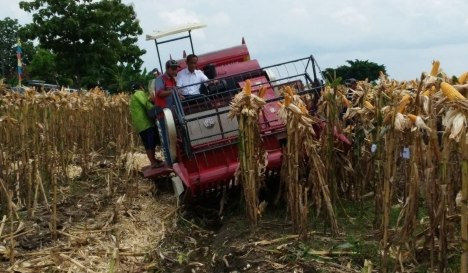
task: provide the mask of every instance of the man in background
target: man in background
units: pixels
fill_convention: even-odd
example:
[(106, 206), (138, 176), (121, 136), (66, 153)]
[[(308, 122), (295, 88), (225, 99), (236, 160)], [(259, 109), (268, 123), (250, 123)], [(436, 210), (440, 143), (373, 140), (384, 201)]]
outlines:
[(160, 72), (157, 68), (154, 68), (150, 73), (155, 77), (149, 81), (148, 85), (148, 89), (150, 93), (150, 94), (154, 95), (155, 87), (155, 81), (158, 76), (160, 76), (161, 73)]
[(353, 105), (355, 97), (355, 93), (357, 89), (357, 80), (353, 78), (352, 78), (345, 80), (345, 86), (349, 87), (348, 88), (346, 95), (346, 97)]

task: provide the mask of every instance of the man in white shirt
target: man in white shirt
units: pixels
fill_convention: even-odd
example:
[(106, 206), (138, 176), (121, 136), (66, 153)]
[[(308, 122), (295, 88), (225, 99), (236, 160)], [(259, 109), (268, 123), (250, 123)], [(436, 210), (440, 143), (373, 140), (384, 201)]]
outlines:
[(182, 87), (182, 94), (185, 96), (200, 95), (200, 85), (201, 83), (209, 80), (207, 76), (200, 70), (197, 69), (198, 58), (195, 54), (191, 54), (186, 57), (186, 61), (187, 67), (178, 72), (177, 77), (177, 86)]

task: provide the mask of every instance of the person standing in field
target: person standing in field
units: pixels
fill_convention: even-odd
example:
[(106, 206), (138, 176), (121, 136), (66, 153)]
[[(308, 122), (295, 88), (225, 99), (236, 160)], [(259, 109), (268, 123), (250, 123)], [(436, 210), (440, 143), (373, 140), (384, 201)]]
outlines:
[(157, 159), (155, 155), (157, 146), (161, 144), (157, 127), (154, 119), (151, 119), (148, 115), (148, 111), (154, 108), (154, 106), (151, 102), (149, 94), (145, 91), (141, 84), (136, 83), (132, 85), (132, 91), (134, 92), (131, 97), (129, 103), (132, 125), (139, 134), (144, 146), (146, 153), (151, 165), (154, 168), (164, 165), (163, 161)]
[[(362, 88), (358, 86), (358, 81), (354, 78), (350, 78), (344, 81), (344, 83), (347, 88), (345, 95), (350, 105), (348, 106), (351, 107), (352, 107), (356, 105), (362, 95), (363, 95)], [(343, 119), (344, 116), (347, 111), (348, 107), (344, 106), (339, 115), (340, 119)], [(354, 123), (354, 122), (351, 118), (350, 120), (346, 120), (346, 125), (349, 125)]]
[(345, 84), (348, 88), (346, 95), (346, 97), (353, 105), (357, 94), (356, 93), (358, 85), (357, 84), (357, 80), (353, 78), (352, 78), (345, 80)]

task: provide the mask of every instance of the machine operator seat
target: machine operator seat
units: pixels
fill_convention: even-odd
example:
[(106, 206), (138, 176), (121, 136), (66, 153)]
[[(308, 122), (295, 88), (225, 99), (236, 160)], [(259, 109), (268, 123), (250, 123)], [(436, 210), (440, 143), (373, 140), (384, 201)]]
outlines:
[(217, 76), (215, 64), (210, 64), (212, 63), (208, 64), (203, 67), (203, 71), (206, 76), (211, 80), (215, 78)]
[[(214, 83), (202, 84), (200, 87), (200, 94), (202, 94), (206, 95), (213, 94), (223, 91), (227, 89), (227, 84), (225, 80), (219, 80)], [(217, 75), (216, 68), (215, 64), (208, 64), (203, 67), (203, 71), (206, 76), (207, 76), (209, 80), (211, 80), (215, 79)]]

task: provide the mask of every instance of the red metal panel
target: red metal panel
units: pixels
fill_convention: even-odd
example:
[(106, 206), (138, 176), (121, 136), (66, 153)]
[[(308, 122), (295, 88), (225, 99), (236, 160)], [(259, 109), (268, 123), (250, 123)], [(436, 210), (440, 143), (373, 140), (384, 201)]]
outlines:
[[(231, 149), (231, 147), (222, 147), (215, 152), (211, 151), (206, 153), (202, 153), (196, 154), (195, 158), (183, 160), (173, 165), (174, 171), (181, 179), (187, 188), (189, 196), (189, 198), (196, 197), (205, 192), (215, 190), (227, 185), (234, 176), (235, 172), (239, 165), (238, 158), (237, 149)], [(280, 143), (276, 135), (268, 135), (263, 138), (264, 147), (268, 154), (268, 161), (267, 170), (279, 170), (281, 166), (282, 152)]]
[(257, 70), (261, 68), (257, 60), (249, 60), (249, 61), (233, 63), (220, 66), (216, 66), (216, 70), (217, 76), (216, 78), (220, 78), (251, 71)]
[[(201, 69), (208, 64), (214, 64), (215, 66), (219, 66), (232, 63), (238, 62), (242, 62), (250, 60), (250, 54), (246, 44), (242, 44), (240, 45), (220, 50), (198, 55), (198, 68)], [(177, 61), (183, 70), (186, 66), (185, 59), (182, 59)]]

